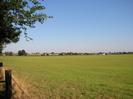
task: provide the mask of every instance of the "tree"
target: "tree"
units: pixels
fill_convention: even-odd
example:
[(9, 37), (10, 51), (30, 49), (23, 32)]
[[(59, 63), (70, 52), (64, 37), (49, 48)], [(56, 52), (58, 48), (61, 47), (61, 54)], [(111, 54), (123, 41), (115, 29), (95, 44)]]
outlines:
[(19, 50), (18, 52), (18, 56), (26, 56), (27, 54), (25, 50)]
[(5, 52), (5, 55), (8, 56), (13, 56), (13, 52)]
[(43, 23), (46, 18), (47, 20), (48, 16), (45, 14), (41, 12), (46, 8), (41, 4), (41, 0), (0, 0), (0, 53), (1, 55), (4, 46), (10, 43), (19, 41), (21, 32), (22, 33), (24, 33), (26, 40), (31, 40), (31, 38), (27, 36), (27, 32), (26, 31), (28, 27), (32, 28), (36, 27), (33, 25), (37, 22)]

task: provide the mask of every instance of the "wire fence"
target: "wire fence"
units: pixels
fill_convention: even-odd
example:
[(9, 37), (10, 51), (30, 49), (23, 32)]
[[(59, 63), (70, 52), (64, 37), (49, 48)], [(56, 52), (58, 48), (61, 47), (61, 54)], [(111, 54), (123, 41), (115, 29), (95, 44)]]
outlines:
[(3, 67), (3, 63), (0, 63), (0, 99), (31, 99), (29, 95), (28, 94), (17, 80), (13, 74), (12, 75), (12, 70), (10, 69), (6, 69)]

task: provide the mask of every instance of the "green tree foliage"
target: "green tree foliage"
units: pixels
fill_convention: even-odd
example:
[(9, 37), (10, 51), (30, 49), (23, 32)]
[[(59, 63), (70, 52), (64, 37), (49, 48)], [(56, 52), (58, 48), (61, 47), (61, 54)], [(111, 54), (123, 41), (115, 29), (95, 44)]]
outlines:
[(18, 56), (26, 56), (27, 54), (25, 50), (19, 50), (18, 52)]
[(33, 25), (37, 22), (43, 23), (44, 21), (47, 17), (47, 15), (41, 12), (46, 8), (40, 3), (45, 1), (37, 0), (0, 0), (0, 53), (2, 53), (2, 50), (5, 45), (10, 43), (13, 42), (15, 42), (14, 43), (18, 41), (22, 32), (25, 34), (26, 40), (30, 40), (31, 38), (27, 36), (27, 32), (26, 31), (28, 27), (32, 28), (36, 27)]

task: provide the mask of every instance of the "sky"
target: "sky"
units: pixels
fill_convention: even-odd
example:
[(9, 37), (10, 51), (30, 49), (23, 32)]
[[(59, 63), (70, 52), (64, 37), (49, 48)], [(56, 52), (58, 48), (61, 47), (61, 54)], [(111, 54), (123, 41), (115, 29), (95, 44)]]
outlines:
[(53, 17), (52, 19), (48, 19), (43, 23), (45, 24), (36, 23), (36, 28), (28, 29), (29, 36), (33, 38), (34, 39), (28, 42), (26, 41), (23, 34), (21, 34), (21, 37), (19, 42), (14, 44), (13, 43), (6, 46), (7, 47), (3, 50), (6, 51), (11, 51), (16, 52), (19, 50), (24, 49), (28, 52), (30, 53), (35, 52), (71, 52), (69, 51), (76, 52), (104, 52), (125, 51), (133, 51), (133, 0), (42, 0), (43, 4), (46, 8), (47, 9), (42, 12), (50, 16), (54, 16)]

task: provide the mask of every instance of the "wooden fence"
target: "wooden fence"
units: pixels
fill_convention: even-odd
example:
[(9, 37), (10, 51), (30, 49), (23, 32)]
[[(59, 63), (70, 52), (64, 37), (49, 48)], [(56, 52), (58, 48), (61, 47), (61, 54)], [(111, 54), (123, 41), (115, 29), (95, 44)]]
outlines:
[[(3, 63), (0, 62), (0, 85), (1, 86), (2, 86), (5, 88), (2, 88), (2, 91), (1, 88), (1, 87), (0, 87), (0, 99), (31, 99), (31, 98), (28, 94), (23, 88), (20, 83), (16, 80), (12, 73), (12, 70), (10, 69), (6, 69), (3, 67)], [(18, 95), (15, 93), (19, 93), (20, 96), (16, 96)], [(16, 97), (18, 98), (15, 98)]]
[(4, 63), (0, 63), (0, 86), (4, 86), (4, 89), (0, 91), (0, 99), (11, 99), (12, 95), (12, 70), (7, 69), (7, 70), (4, 69), (3, 64)]

